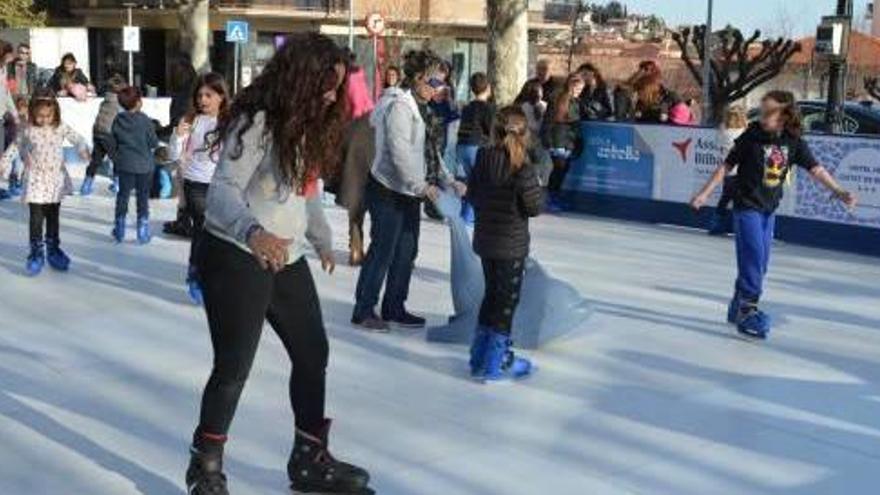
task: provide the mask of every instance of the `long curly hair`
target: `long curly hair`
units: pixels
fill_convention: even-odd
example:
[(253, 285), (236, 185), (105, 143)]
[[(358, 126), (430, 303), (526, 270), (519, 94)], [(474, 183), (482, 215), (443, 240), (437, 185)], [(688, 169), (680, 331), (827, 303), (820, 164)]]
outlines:
[[(265, 136), (271, 139), (277, 159), (279, 177), (299, 192), (303, 191), (307, 183), (321, 176), (333, 176), (339, 162), (339, 143), (348, 118), (345, 77), (343, 73), (341, 85), (337, 67), (342, 66), (348, 71), (349, 54), (326, 36), (315, 33), (298, 33), (289, 36), (268, 63), (262, 73), (236, 96), (224, 118), (218, 121), (218, 139), (214, 142), (214, 147), (225, 146), (232, 159), (239, 159), (243, 153), (241, 136), (253, 125), (255, 115), (262, 111), (265, 115)], [(336, 88), (335, 102), (327, 104), (323, 95)]]

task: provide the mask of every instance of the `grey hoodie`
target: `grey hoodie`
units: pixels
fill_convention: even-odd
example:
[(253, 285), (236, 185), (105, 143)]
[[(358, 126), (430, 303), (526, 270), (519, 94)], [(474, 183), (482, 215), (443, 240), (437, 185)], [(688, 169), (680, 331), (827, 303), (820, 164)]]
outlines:
[[(387, 88), (370, 118), (370, 123), (376, 131), (376, 153), (371, 171), (373, 178), (392, 191), (411, 197), (423, 197), (428, 185), (426, 181), (427, 169), (425, 157), (426, 133), (426, 125), (411, 91), (398, 88)], [(440, 178), (446, 184), (451, 183), (451, 177), (445, 176)]]
[(280, 180), (277, 170), (277, 153), (271, 141), (271, 135), (265, 135), (265, 112), (255, 114), (251, 127), (241, 136), (242, 152), (240, 157), (234, 159), (230, 156), (240, 123), (236, 124), (225, 143), (208, 192), (205, 228), (213, 234), (236, 245), (243, 250), (250, 252), (247, 243), (248, 235), (256, 225), (277, 236), (294, 241), (289, 248), (289, 263), (294, 263), (306, 253), (309, 243), (320, 253), (332, 252), (332, 232), (325, 216), (319, 194), (309, 198), (297, 194), (290, 185)]
[(114, 165), (114, 171), (137, 174), (146, 174), (154, 172), (155, 164), (153, 153), (159, 144), (155, 131), (154, 125), (150, 118), (140, 111), (126, 111), (119, 114), (114, 120), (112, 127), (112, 134), (116, 144), (112, 158)]

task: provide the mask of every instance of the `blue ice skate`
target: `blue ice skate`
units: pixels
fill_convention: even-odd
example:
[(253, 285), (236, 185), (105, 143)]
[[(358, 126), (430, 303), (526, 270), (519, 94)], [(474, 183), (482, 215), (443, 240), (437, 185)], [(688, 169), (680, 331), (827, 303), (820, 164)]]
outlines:
[(489, 343), (491, 329), (481, 325), (475, 331), (473, 341), (470, 350), (470, 358), (469, 362), (471, 375), (473, 378), (482, 380), (485, 374), (486, 364), (485, 360)]
[(489, 334), (486, 350), (483, 359), (485, 369), (481, 379), (487, 382), (494, 382), (523, 379), (532, 373), (532, 364), (528, 359), (516, 356), (511, 348), (512, 342), (508, 335), (492, 330)]
[(189, 266), (188, 273), (186, 281), (187, 289), (189, 296), (193, 304), (201, 306), (204, 302), (203, 292), (197, 276), (196, 270), (193, 266)]
[(741, 301), (738, 294), (735, 293), (728, 306), (727, 318), (728, 324), (737, 324), (739, 314), (740, 310)]
[(43, 241), (31, 242), (31, 249), (26, 262), (26, 270), (29, 276), (35, 276), (40, 274), (45, 264), (45, 254)]
[(139, 218), (137, 222), (137, 239), (139, 244), (143, 245), (148, 244), (151, 240), (151, 234), (149, 222), (149, 219), (144, 217), (145, 218)]
[(94, 185), (94, 177), (86, 177), (83, 181), (80, 190), (80, 196), (89, 196), (93, 193)]
[(740, 311), (737, 324), (737, 331), (742, 335), (751, 339), (766, 340), (771, 330), (771, 320), (768, 315), (753, 305), (752, 307)]
[(68, 270), (70, 265), (70, 259), (60, 247), (60, 240), (52, 238), (47, 238), (46, 241), (47, 259), (49, 266), (55, 270), (64, 272)]
[(121, 243), (124, 241), (126, 232), (126, 221), (125, 217), (118, 217), (115, 221), (113, 230), (112, 231), (112, 235), (116, 243)]

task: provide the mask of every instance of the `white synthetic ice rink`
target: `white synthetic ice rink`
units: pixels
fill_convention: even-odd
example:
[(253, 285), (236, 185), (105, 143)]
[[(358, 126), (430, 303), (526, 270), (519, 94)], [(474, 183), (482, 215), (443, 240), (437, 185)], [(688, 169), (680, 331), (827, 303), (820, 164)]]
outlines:
[[(544, 217), (533, 223), (535, 257), (555, 274), (577, 286), (597, 310), (577, 334), (532, 355), (541, 370), (530, 381), (512, 386), (479, 386), (466, 380), (464, 347), (426, 344), (422, 333), (364, 334), (348, 326), (356, 273), (342, 263), (333, 278), (315, 271), (331, 341), (328, 411), (336, 420), (332, 438), (333, 452), (370, 469), (379, 495), (804, 494), (875, 494), (880, 472), (880, 265), (876, 259), (787, 245), (776, 245), (765, 302), (778, 321), (770, 342), (756, 345), (734, 338), (723, 320), (733, 276), (732, 243), (691, 231), (587, 217)], [(73, 261), (71, 273), (23, 277), (27, 213), (17, 201), (0, 204), (0, 495), (182, 494), (188, 442), (211, 357), (207, 326), (201, 310), (189, 304), (183, 288), (187, 243), (158, 236), (148, 247), (112, 244), (109, 234), (112, 205), (102, 178), (95, 198), (69, 197), (62, 210), (62, 240)], [(276, 337), (268, 329), (232, 429), (227, 463), (233, 495), (286, 494), (285, 464), (293, 435), (287, 395), (288, 362)], [(449, 312), (447, 230), (440, 224), (426, 223), (409, 307), (439, 324)], [(174, 214), (172, 202), (153, 202), (154, 232)], [(330, 209), (332, 224), (343, 233), (344, 212)], [(347, 240), (339, 234), (335, 245), (342, 260)]]

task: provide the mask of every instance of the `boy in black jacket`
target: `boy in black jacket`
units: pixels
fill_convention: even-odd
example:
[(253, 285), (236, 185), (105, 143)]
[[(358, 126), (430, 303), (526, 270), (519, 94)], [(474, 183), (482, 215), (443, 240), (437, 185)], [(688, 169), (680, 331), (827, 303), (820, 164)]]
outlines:
[(528, 218), (539, 215), (542, 203), (542, 189), (534, 166), (527, 161), (529, 140), (527, 117), (519, 107), (506, 107), (499, 112), (494, 127), (494, 143), (479, 150), (475, 167), (470, 176), (467, 196), (475, 208), (476, 220), (474, 235), (474, 250), (482, 259), (486, 288), (479, 316), (479, 323), (471, 349), (470, 365), (473, 378), (483, 381), (523, 378), (531, 373), (531, 364), (527, 359), (514, 356), (510, 336), (514, 314), (518, 303), (530, 241)]
[[(475, 164), (478, 148), (488, 145), (491, 139), (492, 125), (495, 115), (495, 107), (491, 102), (492, 90), (488, 77), (483, 73), (472, 74), (470, 81), (470, 88), (475, 98), (463, 109), (459, 126), (456, 151), (459, 168), (458, 177), (466, 181), (471, 174)], [(463, 201), (461, 215), (467, 224), (474, 224), (474, 215), (472, 207), (467, 201)]]
[(119, 105), (125, 110), (116, 117), (112, 126), (112, 134), (116, 145), (113, 158), (115, 172), (119, 177), (119, 186), (117, 194), (114, 229), (112, 233), (115, 240), (120, 243), (125, 239), (125, 225), (129, 199), (132, 191), (136, 191), (137, 205), (137, 239), (140, 244), (147, 244), (151, 238), (149, 223), (149, 197), (155, 165), (154, 152), (159, 143), (152, 120), (140, 111), (142, 105), (140, 89), (130, 86), (119, 90), (118, 97)]

